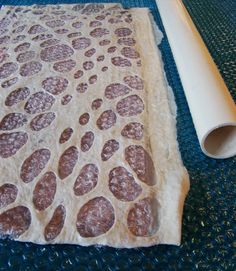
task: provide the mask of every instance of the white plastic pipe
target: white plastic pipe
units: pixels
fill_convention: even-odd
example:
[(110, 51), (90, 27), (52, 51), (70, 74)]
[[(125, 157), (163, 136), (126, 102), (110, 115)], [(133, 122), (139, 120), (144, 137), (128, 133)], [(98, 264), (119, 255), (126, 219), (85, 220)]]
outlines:
[(196, 28), (181, 0), (156, 0), (157, 4), (162, 20), (174, 57), (183, 86), (202, 151), (207, 155), (214, 158), (227, 158), (236, 155), (236, 106), (219, 72)]

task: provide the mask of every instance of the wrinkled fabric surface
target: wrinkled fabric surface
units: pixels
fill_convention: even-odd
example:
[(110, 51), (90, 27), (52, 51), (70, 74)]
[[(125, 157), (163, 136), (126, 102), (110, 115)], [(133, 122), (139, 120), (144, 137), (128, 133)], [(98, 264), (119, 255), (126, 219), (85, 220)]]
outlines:
[(23, 7), (6, 6), (1, 9), (1, 41), (2, 55), (0, 73), (2, 91), (1, 96), (0, 148), (1, 170), (0, 202), (1, 206), (0, 223), (0, 235), (22, 241), (29, 241), (40, 244), (51, 243), (63, 243), (87, 245), (97, 244), (118, 247), (131, 247), (150, 246), (156, 244), (180, 244), (183, 203), (189, 186), (187, 173), (182, 164), (176, 138), (174, 101), (164, 75), (161, 57), (156, 44), (161, 41), (162, 35), (151, 18), (148, 9), (124, 9), (119, 4), (77, 4), (71, 5), (21, 6)]

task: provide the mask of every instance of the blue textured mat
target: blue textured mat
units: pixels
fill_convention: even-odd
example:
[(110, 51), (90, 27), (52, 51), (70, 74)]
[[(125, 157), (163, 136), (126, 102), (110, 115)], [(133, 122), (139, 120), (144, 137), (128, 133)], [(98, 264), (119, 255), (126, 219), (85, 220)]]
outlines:
[[(0, 270), (59, 270), (124, 270), (129, 269), (133, 271), (140, 270), (236, 270), (233, 246), (235, 247), (235, 220), (234, 220), (236, 191), (235, 186), (236, 182), (236, 157), (220, 161), (208, 158), (201, 153), (181, 84), (166, 36), (160, 46), (168, 80), (174, 91), (178, 108), (177, 126), (180, 149), (184, 163), (188, 170), (191, 177), (191, 189), (187, 198), (184, 210), (183, 222), (182, 245), (178, 247), (160, 245), (150, 248), (128, 250), (126, 249), (121, 250), (104, 247), (100, 248), (94, 247), (83, 248), (79, 246), (65, 245), (56, 245), (40, 246), (28, 243), (20, 243), (8, 240), (0, 241)], [(209, 49), (231, 93), (236, 102), (236, 0), (184, 0), (185, 4)], [(108, 1), (99, 1), (94, 2), (120, 2), (126, 7), (146, 7), (150, 8), (159, 27), (164, 32), (160, 17), (154, 0)], [(72, 3), (76, 1), (66, 0), (62, 1), (48, 0), (1, 0), (0, 4), (23, 5), (38, 3), (42, 4), (53, 3)]]

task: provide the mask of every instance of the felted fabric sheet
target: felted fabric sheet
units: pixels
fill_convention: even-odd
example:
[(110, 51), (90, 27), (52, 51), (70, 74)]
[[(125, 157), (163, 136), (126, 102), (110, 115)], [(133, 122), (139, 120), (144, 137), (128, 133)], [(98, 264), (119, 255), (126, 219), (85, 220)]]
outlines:
[(176, 138), (175, 121), (175, 105), (173, 97), (164, 75), (160, 53), (157, 46), (161, 39), (162, 35), (153, 22), (148, 9), (142, 8), (124, 9), (119, 4), (79, 4), (81, 5), (3, 6), (0, 12), (0, 208), (0, 238), (9, 237), (19, 241), (27, 241), (40, 244), (51, 243), (63, 243), (78, 244), (86, 246), (95, 244), (129, 248), (159, 244), (180, 244), (183, 203), (189, 187), (188, 175), (182, 163)]

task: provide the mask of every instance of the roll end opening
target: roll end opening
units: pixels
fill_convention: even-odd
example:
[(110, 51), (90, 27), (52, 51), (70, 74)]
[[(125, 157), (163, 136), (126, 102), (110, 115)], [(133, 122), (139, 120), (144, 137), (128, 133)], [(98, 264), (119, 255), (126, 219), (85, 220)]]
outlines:
[(203, 150), (205, 154), (213, 158), (222, 159), (228, 158), (233, 156), (236, 155), (236, 123), (234, 124), (229, 124), (219, 127), (216, 128), (210, 131), (203, 140)]

